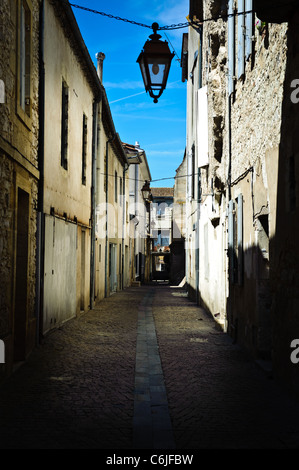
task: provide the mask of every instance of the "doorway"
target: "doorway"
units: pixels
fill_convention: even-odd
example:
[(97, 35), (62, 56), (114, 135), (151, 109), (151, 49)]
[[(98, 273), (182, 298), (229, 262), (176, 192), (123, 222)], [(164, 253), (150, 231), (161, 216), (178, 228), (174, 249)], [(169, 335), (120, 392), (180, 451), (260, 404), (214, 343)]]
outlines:
[(29, 228), (29, 194), (18, 187), (17, 200), (17, 211), (16, 244), (16, 268), (15, 291), (14, 327), (14, 362), (23, 361), (26, 357), (26, 335), (27, 313), (28, 287), (28, 246), (29, 236), (28, 232)]
[(117, 248), (116, 244), (109, 244), (109, 265), (110, 285), (110, 292), (116, 292), (117, 288), (117, 254), (116, 252)]

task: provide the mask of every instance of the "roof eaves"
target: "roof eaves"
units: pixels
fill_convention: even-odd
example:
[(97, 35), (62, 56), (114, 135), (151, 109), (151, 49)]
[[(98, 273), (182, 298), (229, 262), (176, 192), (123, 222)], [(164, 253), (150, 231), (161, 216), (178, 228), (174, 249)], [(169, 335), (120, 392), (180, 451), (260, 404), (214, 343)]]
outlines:
[(82, 36), (74, 14), (68, 0), (52, 0), (51, 4), (56, 12), (61, 22), (63, 28), (68, 30), (70, 41), (74, 43), (77, 47), (74, 51), (79, 58), (84, 72), (86, 75), (90, 84), (93, 89), (95, 94), (95, 98), (99, 101), (101, 100), (103, 88), (101, 84), (96, 70)]

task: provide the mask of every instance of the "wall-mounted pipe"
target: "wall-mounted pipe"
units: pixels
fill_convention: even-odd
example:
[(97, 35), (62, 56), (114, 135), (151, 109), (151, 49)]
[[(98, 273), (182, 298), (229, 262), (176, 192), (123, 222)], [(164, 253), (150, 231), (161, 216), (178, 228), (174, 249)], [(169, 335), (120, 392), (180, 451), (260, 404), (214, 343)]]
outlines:
[(122, 229), (122, 257), (121, 264), (122, 262), (121, 269), (122, 276), (121, 283), (121, 287), (123, 290), (124, 286), (124, 239), (125, 235), (126, 217), (126, 200), (125, 181), (126, 173), (129, 168), (129, 164), (125, 164), (124, 168), (123, 169), (123, 189), (122, 193), (123, 199), (123, 212), (122, 216), (123, 220)]
[(114, 134), (111, 138), (106, 141), (106, 157), (105, 174), (106, 196), (106, 231), (105, 252), (105, 297), (109, 296), (108, 295), (108, 245), (109, 241), (108, 234), (108, 210), (109, 198), (108, 200), (109, 193), (108, 189), (109, 159), (109, 145), (113, 142), (117, 135), (115, 132)]
[(95, 292), (95, 235), (96, 213), (96, 172), (96, 168), (98, 141), (98, 120), (99, 102), (97, 99), (93, 104), (93, 113), (92, 136), (92, 170), (91, 179), (92, 183), (91, 188), (91, 242), (90, 265), (90, 306), (91, 310), (94, 306)]
[[(196, 225), (196, 251), (195, 249), (196, 259), (195, 261), (196, 265), (196, 302), (199, 306), (200, 301), (199, 286), (199, 280), (200, 258), (200, 249), (199, 245), (200, 243), (199, 232), (200, 210), (200, 200), (201, 180), (200, 169), (197, 161), (197, 202)], [(199, 71), (198, 84), (199, 90), (202, 86), (202, 51), (203, 29), (201, 25), (199, 28), (199, 38), (198, 51), (199, 49), (198, 58), (198, 63)], [(197, 158), (198, 160), (198, 153)]]

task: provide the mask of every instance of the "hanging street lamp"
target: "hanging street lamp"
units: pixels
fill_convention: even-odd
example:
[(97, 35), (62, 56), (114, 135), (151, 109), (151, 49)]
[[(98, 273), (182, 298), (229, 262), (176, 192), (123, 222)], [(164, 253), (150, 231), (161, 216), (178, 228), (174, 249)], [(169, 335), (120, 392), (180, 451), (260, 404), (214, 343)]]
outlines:
[(165, 88), (167, 81), (170, 68), (171, 62), (175, 54), (170, 52), (170, 51), (167, 41), (160, 41), (161, 35), (157, 34), (159, 27), (158, 23), (153, 23), (152, 28), (154, 33), (149, 36), (150, 40), (148, 39), (145, 44), (144, 47), (137, 60), (139, 64), (146, 91), (154, 99), (154, 103), (157, 103)]
[(151, 199), (151, 193), (150, 182), (147, 180), (146, 180), (141, 190), (144, 201), (149, 202)]

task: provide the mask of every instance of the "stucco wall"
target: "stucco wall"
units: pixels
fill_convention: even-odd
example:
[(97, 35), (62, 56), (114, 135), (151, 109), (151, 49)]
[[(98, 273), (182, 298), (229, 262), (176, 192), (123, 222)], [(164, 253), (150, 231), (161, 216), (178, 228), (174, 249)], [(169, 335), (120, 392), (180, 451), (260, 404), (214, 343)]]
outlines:
[[(46, 213), (50, 213), (50, 208), (54, 207), (56, 212), (62, 215), (65, 211), (70, 219), (76, 218), (81, 222), (88, 226), (91, 214), (91, 199), (90, 195), (91, 179), (92, 131), (93, 116), (92, 107), (94, 96), (82, 67), (76, 54), (76, 46), (71, 46), (67, 34), (62, 28), (60, 21), (56, 16), (50, 2), (46, 1), (45, 42), (45, 106), (46, 110), (45, 121), (45, 182), (44, 209)], [(64, 79), (69, 89), (68, 132), (68, 170), (64, 169), (61, 164), (61, 121), (62, 83)], [(82, 140), (83, 112), (87, 118), (86, 184), (82, 185)]]

